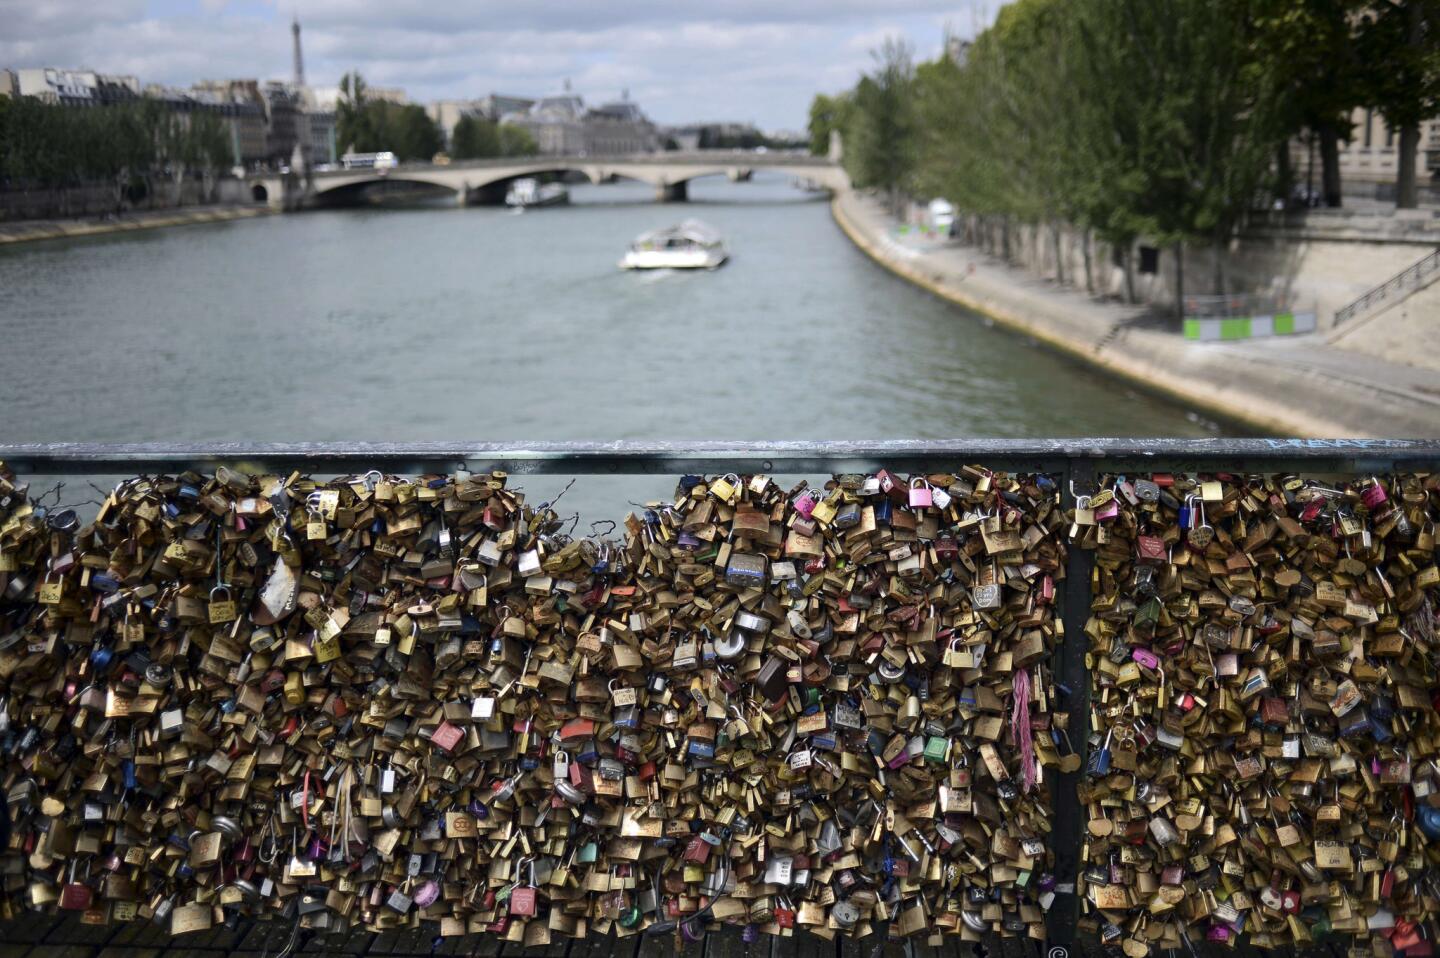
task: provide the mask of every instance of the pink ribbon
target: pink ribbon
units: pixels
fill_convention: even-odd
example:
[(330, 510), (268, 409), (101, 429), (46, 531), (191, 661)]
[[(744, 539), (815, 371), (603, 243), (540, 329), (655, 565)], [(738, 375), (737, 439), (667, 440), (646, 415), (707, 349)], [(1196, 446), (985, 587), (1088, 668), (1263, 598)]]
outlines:
[(1012, 741), (1021, 753), (1021, 774), (1023, 789), (1026, 793), (1032, 790), (1036, 781), (1034, 751), (1029, 707), (1030, 681), (1028, 670), (1022, 670), (1014, 676), (1011, 722)]

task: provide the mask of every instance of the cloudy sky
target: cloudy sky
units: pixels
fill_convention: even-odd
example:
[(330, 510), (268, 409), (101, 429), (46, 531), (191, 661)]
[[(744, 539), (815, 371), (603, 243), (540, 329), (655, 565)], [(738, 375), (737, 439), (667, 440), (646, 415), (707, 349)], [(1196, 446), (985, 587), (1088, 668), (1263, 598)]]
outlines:
[(924, 59), (938, 54), (946, 26), (966, 36), (989, 19), (1001, 0), (726, 0), (705, 4), (682, 0), (622, 0), (618, 3), (548, 0), (0, 0), (0, 67), (78, 67), (139, 76), (142, 81), (185, 86), (198, 79), (247, 77), (285, 79), (290, 75), (289, 20), (297, 13), (302, 23), (307, 80), (314, 86), (333, 86), (346, 70), (359, 69), (371, 85), (403, 87), (414, 100), (473, 97), (495, 92), (529, 95), (557, 91), (567, 77), (588, 102), (611, 99), (626, 87), (654, 119), (667, 123), (708, 120), (753, 121), (765, 129), (802, 128), (813, 92), (845, 89), (870, 62), (869, 52), (889, 34), (904, 35)]

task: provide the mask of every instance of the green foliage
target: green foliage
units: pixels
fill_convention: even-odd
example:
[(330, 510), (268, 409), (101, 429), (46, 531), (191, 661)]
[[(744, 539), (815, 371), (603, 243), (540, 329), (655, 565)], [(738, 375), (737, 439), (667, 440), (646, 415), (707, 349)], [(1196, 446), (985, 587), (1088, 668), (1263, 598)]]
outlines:
[(501, 156), (533, 156), (539, 152), (539, 147), (531, 133), (526, 128), (511, 124), (499, 124)]
[(337, 137), (345, 152), (365, 153), (391, 151), (402, 161), (429, 161), (442, 147), (440, 132), (421, 106), (414, 104), (400, 104), (369, 98), (366, 94), (366, 85), (359, 73), (348, 73), (342, 78), (337, 106)]
[(513, 124), (499, 124), (482, 116), (465, 116), (458, 121), (453, 131), (449, 155), (455, 159), (477, 159), (514, 156), (529, 156), (538, 152), (538, 147), (528, 130)]
[(842, 94), (833, 97), (818, 93), (811, 104), (807, 129), (810, 138), (809, 147), (811, 154), (819, 156), (826, 155), (830, 149), (831, 131), (841, 131), (842, 137), (852, 100), (848, 94)]
[(916, 159), (914, 91), (915, 71), (911, 49), (902, 41), (890, 38), (874, 54), (876, 65), (872, 71), (862, 77), (853, 94), (853, 109), (849, 111), (843, 138), (844, 161), (853, 182), (860, 186), (875, 187), (888, 193), (894, 203), (910, 185)]
[(1393, 128), (1418, 126), (1440, 114), (1440, 0), (1377, 0), (1366, 5), (1369, 9), (1362, 19), (1357, 40), (1362, 60), (1371, 66), (1363, 78), (1368, 104), (1379, 109)]
[(210, 173), (227, 167), (232, 157), (230, 137), (220, 116), (206, 112), (177, 113), (155, 98), (91, 108), (46, 104), (32, 97), (0, 98), (0, 178), (8, 179), (12, 186), (60, 187), (108, 181), (122, 190), (132, 181), (164, 176), (177, 182), (194, 173)]
[[(946, 58), (909, 70), (907, 51), (893, 43), (877, 53), (877, 68), (860, 79), (852, 94), (853, 107), (840, 126), (852, 179), (859, 185), (945, 196), (967, 211), (1031, 222), (1076, 222), (1118, 243), (1143, 235), (1162, 243), (1222, 238), (1245, 213), (1266, 184), (1275, 152), (1300, 120), (1279, 105), (1288, 78), (1266, 51), (1276, 45), (1274, 26), (1268, 35), (1252, 22), (1258, 10), (1281, 13), (1279, 0), (1020, 0), (1003, 7), (994, 25), (978, 37), (962, 66)], [(835, 126), (833, 100), (818, 98), (812, 108), (812, 136)], [(1332, 115), (1341, 108), (1324, 102)]]

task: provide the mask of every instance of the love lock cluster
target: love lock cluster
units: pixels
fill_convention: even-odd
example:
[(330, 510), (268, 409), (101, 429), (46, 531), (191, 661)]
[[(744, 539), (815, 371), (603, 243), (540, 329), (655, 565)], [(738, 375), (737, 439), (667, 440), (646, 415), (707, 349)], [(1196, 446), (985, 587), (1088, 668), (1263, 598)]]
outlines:
[[(765, 476), (684, 477), (672, 498), (629, 518), (620, 541), (569, 537), (554, 508), (529, 506), (503, 474), (319, 479), (219, 471), (129, 479), (116, 487), (92, 521), (39, 506), (7, 475), (0, 482), (0, 754), (13, 833), (1, 859), (4, 915), (68, 909), (93, 922), (151, 919), (179, 934), (248, 916), (281, 918), (317, 932), (433, 923), (441, 935), (485, 933), (536, 945), (558, 936), (674, 930), (692, 937), (714, 920), (769, 934), (867, 935), (880, 921), (904, 935), (1042, 935), (1054, 891), (1051, 791), (1057, 772), (1079, 770), (1049, 667), (1063, 636), (1054, 612), (1069, 526), (1052, 479), (969, 467), (941, 476), (847, 475), (786, 490)], [(1365, 790), (1398, 775), (1354, 760), (1349, 778), (1318, 769), (1306, 796), (1275, 775), (1218, 768), (1229, 756), (1177, 753), (1149, 774), (1150, 794), (1123, 784), (1115, 739), (1109, 776), (1093, 780), (1088, 798), (1114, 832), (1092, 842), (1089, 859), (1111, 867), (1133, 821), (1156, 843), (1154, 793), (1186, 802), (1185, 781), (1228, 780), (1233, 795), (1212, 792), (1196, 821), (1253, 807), (1245, 840), (1282, 813), (1270, 790), (1304, 801), (1373, 802), (1376, 834), (1409, 834), (1400, 807)], [(1186, 612), (1173, 607), (1194, 576), (1221, 574), (1203, 550), (1185, 567), (1156, 552), (1154, 640), (1131, 638), (1139, 610), (1129, 535), (1175, 539), (1164, 503), (1111, 516), (1102, 564), (1124, 598), (1097, 612), (1092, 638), (1169, 656), (1170, 621), (1212, 615), (1208, 591)], [(1256, 627), (1239, 630), (1283, 659), (1290, 641), (1306, 643), (1289, 668), (1331, 676), (1379, 723), (1380, 686), (1392, 675), (1392, 739), (1373, 748), (1387, 759), (1431, 727), (1419, 718), (1398, 729), (1428, 685), (1395, 673), (1414, 635), (1368, 679), (1342, 648), (1315, 662), (1329, 618), (1312, 615), (1306, 637), (1288, 610), (1284, 643)], [(1234, 728), (1216, 689), (1171, 672), (1153, 710), (1158, 735), (1180, 695), (1206, 696), (1213, 728)], [(1384, 872), (1384, 894), (1416, 901), (1411, 842)], [(1413, 620), (1414, 607), (1396, 599), (1393, 617), (1371, 596), (1376, 642)], [(1199, 863), (1174, 853), (1200, 834), (1178, 820), (1158, 859), (1183, 861), (1190, 882)], [(1116, 659), (1113, 702), (1135, 700), (1160, 671), (1130, 677)], [(1370, 583), (1346, 572), (1344, 610), (1313, 597), (1292, 602), (1344, 616)], [(1237, 716), (1280, 694), (1244, 685), (1229, 697)], [(1288, 564), (1308, 576), (1338, 553), (1310, 548)], [(1377, 530), (1349, 561), (1365, 563), (1392, 535)], [(1234, 541), (1222, 506), (1215, 504), (1216, 548)], [(1226, 633), (1231, 656), (1249, 673), (1254, 652)], [(1210, 858), (1250, 874), (1234, 843)], [(1269, 731), (1257, 729), (1237, 762), (1268, 748)], [(1125, 901), (1103, 907), (1146, 910), (1133, 877)], [(1418, 581), (1394, 573), (1387, 582), (1401, 596)], [(1283, 682), (1267, 657), (1253, 667)]]

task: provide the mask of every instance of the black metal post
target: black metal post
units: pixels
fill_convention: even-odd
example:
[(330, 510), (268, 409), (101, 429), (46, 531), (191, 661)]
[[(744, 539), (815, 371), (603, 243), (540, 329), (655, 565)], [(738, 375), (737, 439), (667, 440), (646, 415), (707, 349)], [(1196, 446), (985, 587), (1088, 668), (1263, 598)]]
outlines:
[[(1090, 610), (1090, 581), (1094, 554), (1073, 544), (1068, 550), (1060, 619), (1064, 627), (1063, 643), (1057, 651), (1054, 666), (1060, 709), (1067, 717), (1067, 734), (1070, 745), (1083, 759), (1079, 770), (1054, 776), (1051, 783), (1055, 816), (1050, 844), (1055, 857), (1056, 891), (1047, 916), (1047, 958), (1070, 958), (1075, 946), (1080, 904), (1076, 891), (1081, 859), (1083, 813), (1075, 791), (1083, 775), (1089, 731), (1089, 676), (1084, 664), (1088, 642), (1084, 629)], [(1085, 495), (1092, 492), (1096, 465), (1089, 459), (1070, 459), (1062, 476), (1062, 502), (1067, 509), (1074, 507), (1076, 494)]]

